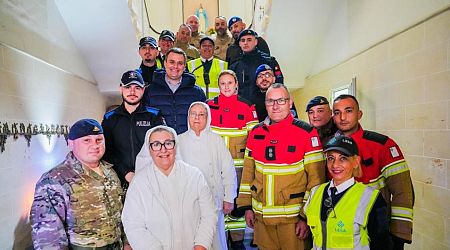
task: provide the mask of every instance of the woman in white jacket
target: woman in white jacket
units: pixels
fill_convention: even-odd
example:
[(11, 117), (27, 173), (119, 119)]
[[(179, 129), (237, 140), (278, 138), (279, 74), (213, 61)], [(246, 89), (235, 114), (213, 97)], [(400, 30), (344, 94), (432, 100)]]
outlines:
[(212, 132), (210, 128), (211, 118), (210, 110), (208, 105), (202, 102), (195, 102), (191, 104), (188, 113), (188, 130), (179, 136), (178, 152), (183, 160), (189, 164), (198, 167), (203, 174), (212, 192), (216, 207), (218, 216), (218, 221), (216, 233), (213, 242), (213, 249), (218, 250), (227, 249), (224, 220), (224, 214), (228, 214), (234, 208), (234, 199), (237, 194), (237, 180), (233, 160), (222, 138), (218, 135)]
[(124, 229), (131, 246), (135, 250), (161, 249), (168, 250), (190, 249), (199, 250), (210, 249), (217, 222), (217, 217), (211, 192), (202, 173), (196, 168), (180, 160), (176, 160), (176, 152), (177, 136), (174, 130), (165, 126), (157, 126), (147, 132), (144, 145), (139, 154), (140, 166), (128, 189), (122, 214), (122, 218)]

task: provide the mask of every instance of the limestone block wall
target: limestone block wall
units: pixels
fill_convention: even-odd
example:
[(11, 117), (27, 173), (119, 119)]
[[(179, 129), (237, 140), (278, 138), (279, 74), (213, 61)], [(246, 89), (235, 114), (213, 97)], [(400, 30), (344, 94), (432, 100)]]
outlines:
[(293, 93), (296, 105), (300, 111), (301, 118), (307, 120), (307, 116), (303, 111), (308, 100), (317, 95), (323, 95), (329, 98), (331, 89), (347, 84), (356, 76), (357, 97), (364, 113), (361, 123), (365, 129), (374, 130), (388, 135), (397, 141), (406, 157), (411, 170), (416, 197), (414, 212), (414, 226), (413, 245), (408, 245), (407, 249), (450, 249), (450, 114), (450, 11), (448, 10), (413, 27), (336, 66), (308, 78), (304, 87)]

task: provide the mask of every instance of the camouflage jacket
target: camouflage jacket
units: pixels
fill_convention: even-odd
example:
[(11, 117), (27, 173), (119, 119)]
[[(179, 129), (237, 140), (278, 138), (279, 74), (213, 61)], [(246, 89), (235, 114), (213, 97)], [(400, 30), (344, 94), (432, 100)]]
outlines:
[(69, 244), (84, 246), (101, 247), (119, 241), (121, 237), (121, 222), (122, 200), (123, 192), (118, 178), (111, 165), (102, 161), (100, 165), (104, 173), (104, 177), (82, 165), (71, 152), (66, 157), (65, 161), (43, 175), (36, 185), (34, 199), (31, 210), (32, 237), (35, 249), (66, 249)]

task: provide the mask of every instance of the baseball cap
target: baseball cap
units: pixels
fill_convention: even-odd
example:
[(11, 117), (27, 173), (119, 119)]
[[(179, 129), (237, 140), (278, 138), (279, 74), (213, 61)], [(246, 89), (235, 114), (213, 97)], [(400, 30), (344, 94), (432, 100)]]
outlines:
[(169, 30), (164, 30), (160, 33), (159, 40), (163, 39), (167, 39), (165, 38), (172, 40), (170, 41), (175, 41), (175, 37), (174, 33)]
[(246, 29), (242, 31), (241, 31), (238, 37), (238, 41), (239, 40), (244, 36), (251, 35), (255, 37), (258, 37), (257, 33), (254, 31), (250, 29)]
[(139, 46), (140, 48), (146, 45), (147, 44), (148, 44), (155, 48), (157, 47), (157, 42), (155, 38), (148, 36), (146, 37), (144, 37), (140, 39)]
[(100, 124), (96, 120), (92, 119), (81, 119), (73, 124), (70, 129), (68, 137), (68, 139), (73, 140), (75, 140), (82, 137), (90, 135), (96, 135), (103, 134), (103, 130)]
[(306, 107), (306, 112), (310, 111), (308, 110), (315, 106), (325, 104), (329, 104), (328, 99), (322, 96), (317, 96), (313, 98), (308, 102), (308, 103)]
[(139, 87), (144, 87), (145, 85), (143, 78), (140, 72), (139, 72), (135, 70), (131, 70), (126, 72), (122, 75), (121, 82), (121, 86), (127, 86), (131, 84), (135, 84), (141, 86)]
[(238, 16), (234, 16), (230, 18), (228, 22), (228, 29), (232, 30), (231, 29), (231, 26), (235, 23), (241, 21), (243, 21), (241, 20), (243, 19)]
[(324, 152), (333, 151), (337, 151), (343, 154), (343, 155), (350, 156), (358, 155), (358, 148), (356, 142), (350, 137), (349, 137), (341, 135), (331, 138), (328, 142), (324, 147)]
[(212, 37), (206, 36), (202, 38), (201, 39), (199, 43), (200, 45), (205, 41), (207, 40), (212, 42), (213, 46), (215, 44), (214, 39), (210, 38)]
[(265, 64), (261, 64), (261, 66), (260, 64), (256, 70), (255, 75), (256, 79), (259, 74), (260, 73), (264, 71), (269, 70), (273, 71), (273, 70), (269, 65)]

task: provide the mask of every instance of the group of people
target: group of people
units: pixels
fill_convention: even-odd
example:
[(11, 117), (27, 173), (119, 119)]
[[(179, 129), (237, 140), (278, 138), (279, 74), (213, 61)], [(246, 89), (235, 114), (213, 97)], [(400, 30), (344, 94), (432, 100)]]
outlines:
[(138, 69), (125, 72), (122, 76), (119, 88), (123, 101), (121, 105), (106, 113), (101, 124), (93, 119), (81, 119), (71, 126), (68, 138), (69, 153), (63, 162), (43, 175), (37, 184), (31, 212), (32, 236), (35, 249), (244, 249), (244, 227), (238, 223), (243, 222), (255, 231), (252, 244), (261, 249), (403, 249), (405, 243), (411, 243), (414, 194), (408, 167), (399, 147), (391, 138), (375, 132), (363, 130), (359, 122), (363, 115), (357, 99), (350, 95), (340, 95), (331, 103), (323, 96), (315, 96), (306, 105), (309, 123), (297, 119), (297, 111), (287, 88), (278, 62), (271, 56), (267, 43), (236, 16), (227, 20), (223, 15), (215, 18), (215, 36), (210, 37), (198, 32), (198, 17), (190, 15), (175, 34), (168, 30), (162, 31), (158, 41), (152, 37), (143, 37), (139, 43), (139, 54), (143, 61)]

